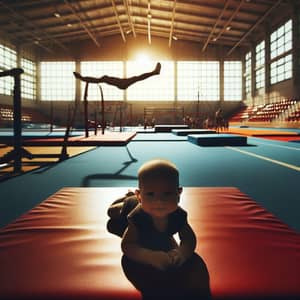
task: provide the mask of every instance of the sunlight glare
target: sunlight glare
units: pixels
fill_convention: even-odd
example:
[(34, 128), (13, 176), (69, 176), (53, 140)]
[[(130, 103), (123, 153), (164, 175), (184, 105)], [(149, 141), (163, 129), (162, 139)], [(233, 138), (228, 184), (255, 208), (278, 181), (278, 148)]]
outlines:
[(150, 60), (149, 56), (147, 54), (143, 53), (139, 53), (136, 58), (137, 59), (135, 59), (138, 64), (146, 66), (150, 64), (151, 61)]

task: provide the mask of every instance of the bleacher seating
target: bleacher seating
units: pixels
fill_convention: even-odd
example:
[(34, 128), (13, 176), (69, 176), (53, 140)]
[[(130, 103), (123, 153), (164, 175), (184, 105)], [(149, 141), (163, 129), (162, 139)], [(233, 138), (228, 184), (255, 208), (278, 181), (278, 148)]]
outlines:
[(230, 122), (241, 122), (246, 121), (258, 112), (263, 106), (246, 106), (241, 110), (230, 118), (229, 121)]
[(277, 120), (294, 121), (298, 121), (300, 120), (299, 116), (300, 112), (299, 101), (295, 99), (290, 99), (286, 98), (288, 99), (283, 99), (277, 102), (265, 104), (266, 105), (250, 106), (246, 107), (241, 111), (230, 118), (230, 122), (271, 122)]
[(297, 110), (293, 112), (289, 115), (288, 116), (286, 119), (286, 121), (291, 122), (300, 122), (300, 109)]
[[(36, 124), (39, 123), (43, 124), (45, 123), (49, 123), (49, 118), (40, 112), (32, 108), (22, 108), (21, 115), (21, 120), (23, 124), (28, 124), (32, 123)], [(0, 109), (0, 127), (12, 127), (14, 118), (13, 113), (13, 106), (1, 104)]]
[(294, 100), (294, 101), (291, 106), (288, 110), (286, 115), (285, 116), (285, 121), (288, 122), (300, 122), (300, 101)]
[(290, 106), (294, 103), (294, 99), (283, 99), (282, 101), (267, 104), (263, 106), (263, 108), (254, 115), (255, 116), (250, 117), (248, 121), (257, 122), (270, 122), (274, 120), (280, 116), (283, 113), (288, 110)]

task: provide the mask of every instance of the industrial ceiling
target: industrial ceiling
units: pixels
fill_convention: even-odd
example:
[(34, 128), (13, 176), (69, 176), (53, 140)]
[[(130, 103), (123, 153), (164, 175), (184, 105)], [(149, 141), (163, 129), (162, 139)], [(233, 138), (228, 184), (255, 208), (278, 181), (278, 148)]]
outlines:
[(274, 13), (290, 11), (297, 1), (287, 0), (2, 0), (0, 4), (0, 35), (19, 45), (28, 45), (32, 44), (46, 49), (55, 46), (65, 47), (69, 43), (91, 40), (97, 47), (101, 47), (101, 43), (104, 38), (118, 35), (125, 43), (130, 38), (144, 35), (150, 44), (153, 37), (160, 37), (165, 39), (171, 48), (177, 40), (201, 43), (202, 51), (206, 51), (208, 46), (213, 44), (228, 46), (231, 51), (238, 47), (248, 46), (258, 32), (262, 32), (263, 26), (272, 19)]

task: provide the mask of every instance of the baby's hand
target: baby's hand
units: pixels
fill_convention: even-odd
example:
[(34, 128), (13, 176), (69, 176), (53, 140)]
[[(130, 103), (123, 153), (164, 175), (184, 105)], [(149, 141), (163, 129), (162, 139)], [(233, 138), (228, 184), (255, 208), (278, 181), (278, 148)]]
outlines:
[(132, 190), (128, 189), (128, 192), (126, 194), (127, 197), (130, 196), (136, 195), (135, 194)]
[(182, 265), (185, 261), (185, 259), (178, 250), (179, 249), (172, 249), (172, 250), (168, 252), (168, 256), (170, 257), (172, 266), (178, 267)]
[(153, 258), (151, 262), (151, 265), (156, 268), (163, 271), (164, 270), (165, 270), (172, 265), (171, 259), (167, 252), (159, 251), (155, 251)]

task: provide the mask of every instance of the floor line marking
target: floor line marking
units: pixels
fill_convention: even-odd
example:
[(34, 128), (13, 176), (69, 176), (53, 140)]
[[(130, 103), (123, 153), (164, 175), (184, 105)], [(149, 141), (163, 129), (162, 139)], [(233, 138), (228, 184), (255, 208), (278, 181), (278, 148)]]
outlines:
[(244, 154), (258, 158), (264, 160), (289, 168), (300, 172), (300, 167), (286, 163), (276, 160), (263, 156), (259, 155), (243, 150), (237, 148), (233, 148), (233, 147), (228, 146), (224, 148), (227, 148)]
[(300, 148), (297, 148), (288, 146), (278, 145), (270, 143), (269, 143), (258, 141), (258, 143), (270, 146), (277, 147), (285, 148), (293, 150), (300, 151)]

